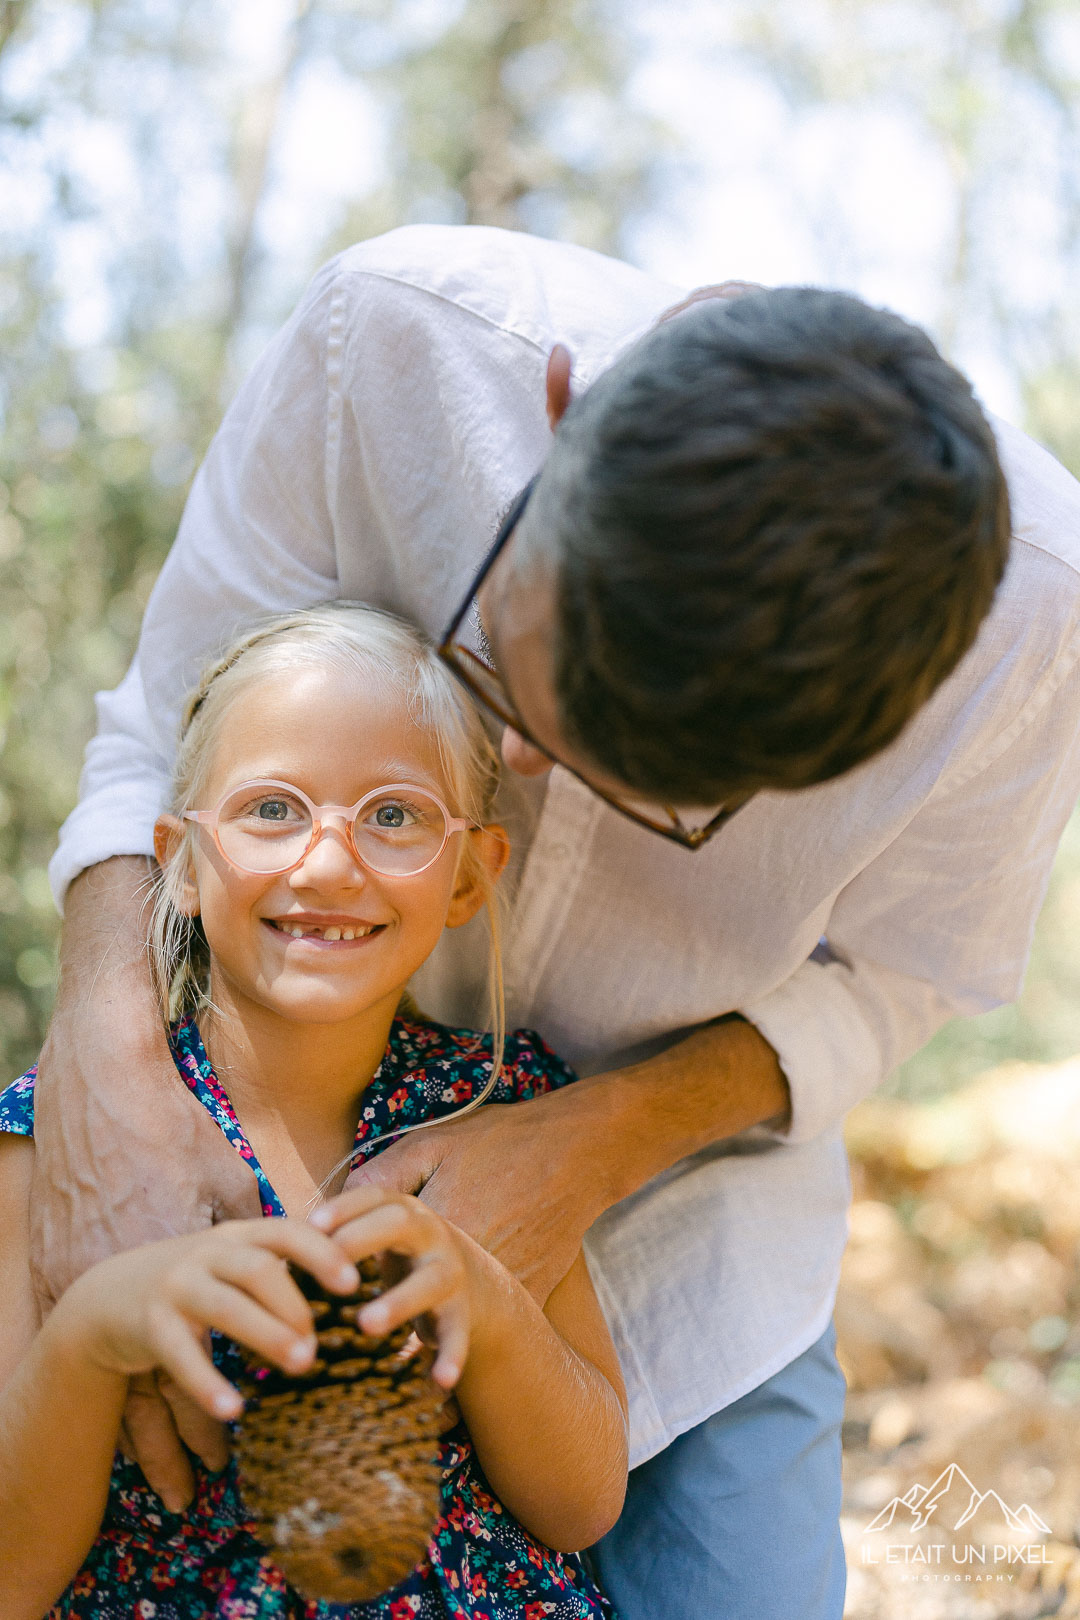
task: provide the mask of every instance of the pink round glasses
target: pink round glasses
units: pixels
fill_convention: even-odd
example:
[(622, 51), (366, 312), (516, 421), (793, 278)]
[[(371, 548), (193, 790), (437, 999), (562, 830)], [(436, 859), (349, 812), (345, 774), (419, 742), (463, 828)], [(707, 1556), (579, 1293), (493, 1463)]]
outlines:
[(474, 829), (476, 824), (452, 815), (437, 796), (410, 784), (391, 784), (374, 789), (351, 806), (317, 805), (296, 786), (269, 778), (244, 782), (228, 791), (213, 810), (184, 811), (181, 818), (207, 827), (224, 859), (237, 869), (251, 874), (281, 875), (298, 867), (335, 821), (361, 865), (383, 876), (412, 876), (423, 872), (439, 858), (452, 833)]

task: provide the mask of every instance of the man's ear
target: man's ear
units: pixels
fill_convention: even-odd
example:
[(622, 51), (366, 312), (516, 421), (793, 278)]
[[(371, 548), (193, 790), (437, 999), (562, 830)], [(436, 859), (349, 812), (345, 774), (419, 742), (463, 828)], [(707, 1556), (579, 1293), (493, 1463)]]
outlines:
[(572, 358), (568, 349), (562, 343), (557, 343), (550, 353), (546, 374), (546, 408), (550, 427), (553, 433), (569, 405), (571, 397), (570, 384), (572, 365)]
[(510, 842), (505, 828), (498, 824), (490, 824), (468, 833), (482, 873), (474, 862), (469, 863), (452, 895), (446, 922), (447, 927), (458, 927), (471, 920), (484, 902), (485, 890), (496, 882), (504, 869), (510, 854)]
[[(174, 859), (184, 834), (184, 825), (179, 818), (171, 814), (163, 814), (156, 820), (154, 828), (154, 852), (159, 866), (163, 869)], [(190, 862), (182, 890), (177, 899), (178, 909), (187, 916), (196, 916), (199, 912), (199, 895), (193, 866)]]

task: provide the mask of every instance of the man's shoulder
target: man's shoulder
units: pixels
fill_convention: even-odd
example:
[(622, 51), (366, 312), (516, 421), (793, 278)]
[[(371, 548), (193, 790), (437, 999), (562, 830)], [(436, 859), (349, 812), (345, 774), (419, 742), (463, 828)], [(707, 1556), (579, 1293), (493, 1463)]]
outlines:
[(1025, 548), (1063, 565), (1066, 576), (1073, 576), (1076, 591), (1080, 594), (1080, 483), (1050, 452), (1016, 427), (1000, 419), (991, 418), (999, 453), (1009, 489), (1014, 541), (1019, 542), (1016, 561), (1021, 561)]
[(337, 274), (346, 281), (355, 277), (354, 297), (369, 297), (361, 283), (374, 278), (422, 296), (434, 315), (433, 302), (442, 308), (441, 319), (454, 314), (483, 322), (546, 350), (557, 339), (599, 358), (648, 325), (683, 295), (683, 291), (617, 259), (576, 245), (494, 227), (431, 225), (404, 226), (344, 250), (333, 263)]
[(886, 756), (936, 759), (943, 783), (954, 784), (971, 776), (1027, 728), (1041, 712), (1076, 703), (1073, 676), (1080, 653), (1080, 484), (1051, 454), (1018, 429), (995, 418), (992, 422), (1010, 494), (1013, 539), (1006, 574), (973, 646)]
[(1015, 672), (1034, 687), (1058, 683), (1064, 670), (1075, 662), (1080, 644), (1080, 484), (1053, 455), (1019, 429), (995, 418), (993, 425), (1010, 495), (1012, 542), (1007, 571), (981, 638), (984, 656), (1013, 663)]

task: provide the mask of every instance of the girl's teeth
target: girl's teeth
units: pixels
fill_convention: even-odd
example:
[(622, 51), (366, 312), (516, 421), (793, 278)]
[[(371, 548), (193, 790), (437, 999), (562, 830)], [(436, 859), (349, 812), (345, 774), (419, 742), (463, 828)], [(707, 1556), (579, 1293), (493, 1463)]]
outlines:
[(365, 936), (372, 931), (370, 927), (360, 926), (352, 928), (332, 926), (325, 929), (305, 928), (301, 925), (282, 922), (278, 926), (293, 938), (315, 937), (334, 942), (341, 940), (349, 941)]

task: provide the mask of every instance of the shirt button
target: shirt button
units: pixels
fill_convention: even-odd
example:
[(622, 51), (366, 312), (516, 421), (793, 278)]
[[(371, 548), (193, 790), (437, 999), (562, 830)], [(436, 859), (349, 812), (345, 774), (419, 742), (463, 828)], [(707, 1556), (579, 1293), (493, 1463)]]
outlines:
[(560, 842), (550, 845), (550, 855), (557, 860), (562, 860), (566, 859), (569, 853), (568, 845)]

